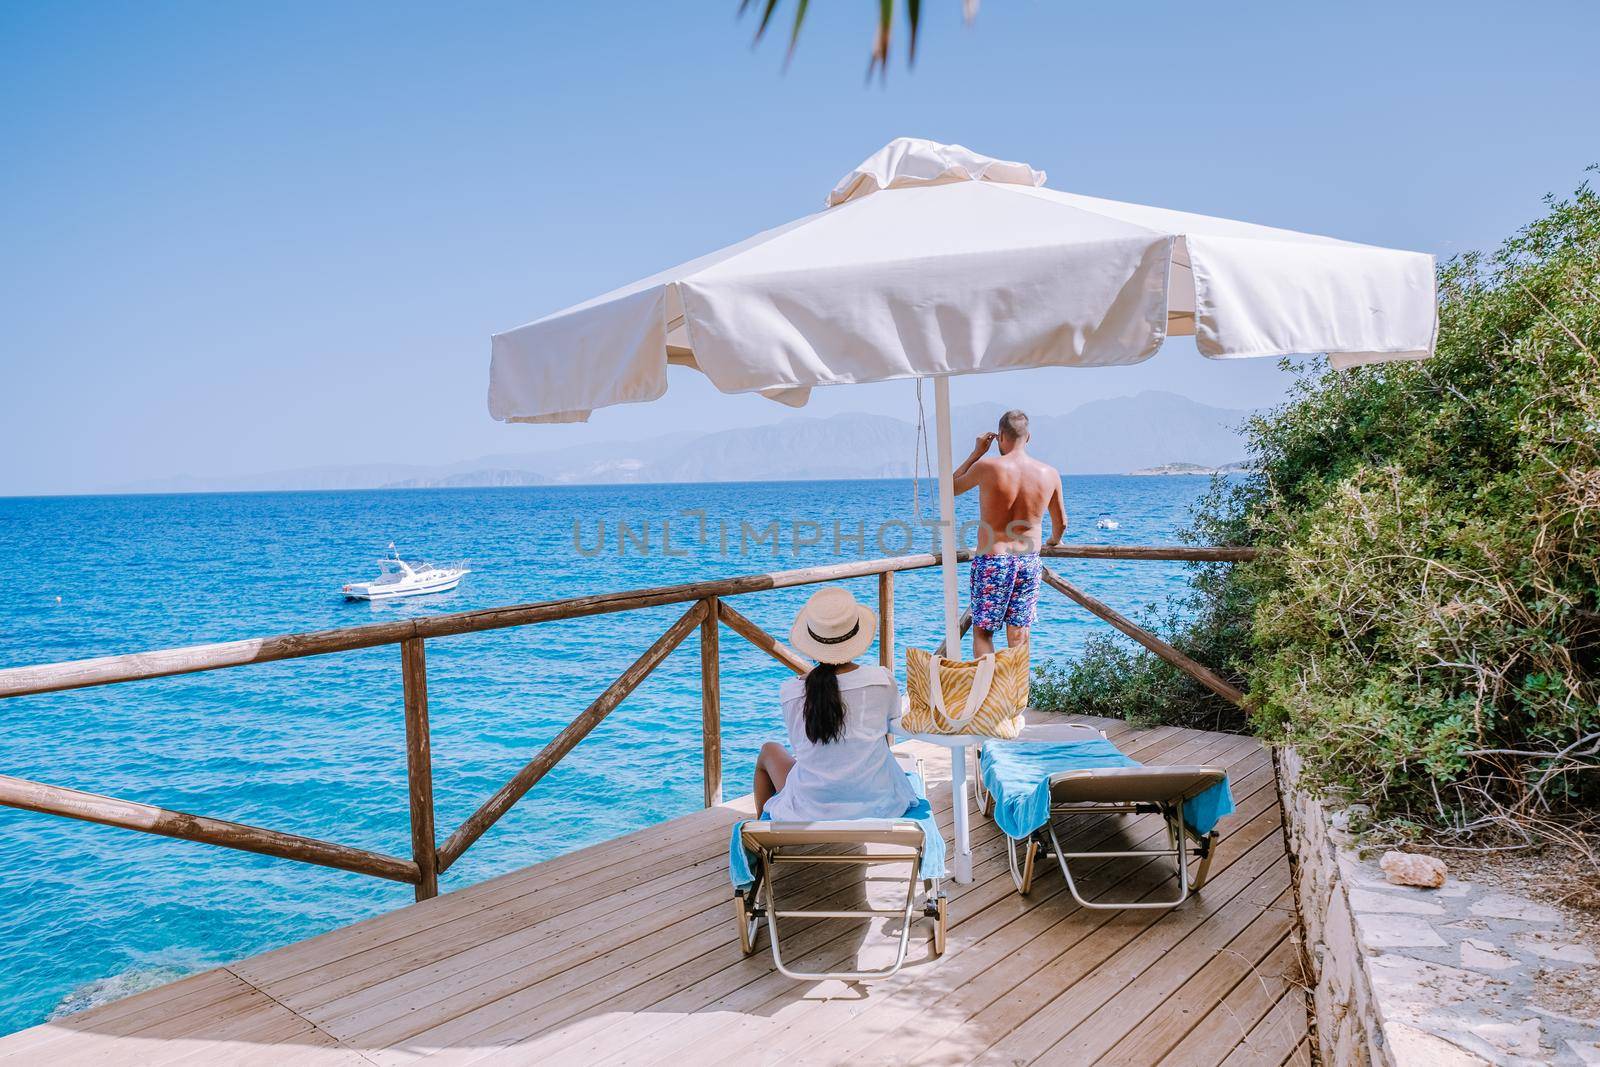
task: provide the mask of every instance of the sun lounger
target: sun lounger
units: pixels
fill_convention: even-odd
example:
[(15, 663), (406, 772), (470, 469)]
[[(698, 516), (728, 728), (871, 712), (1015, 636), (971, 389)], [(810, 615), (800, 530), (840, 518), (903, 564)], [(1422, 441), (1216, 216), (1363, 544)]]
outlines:
[[(1093, 728), (1075, 725), (1063, 727), (1031, 727), (1016, 741), (988, 741), (981, 752), (979, 802), (1007, 837), (1011, 874), (1019, 893), (1030, 893), (1039, 854), (1047, 852), (1056, 858), (1073, 898), (1084, 908), (1119, 909), (1155, 909), (1176, 907), (1204, 885), (1214, 848), (1217, 823), (1234, 809), (1226, 773), (1217, 767), (1142, 765), (1125, 755)], [(1177, 897), (1151, 901), (1091, 901), (1081, 896), (1069, 864), (1071, 860), (1169, 856), (1177, 865)], [(1067, 814), (1157, 813), (1166, 821), (1167, 837), (1164, 848), (1067, 852), (1056, 832), (1056, 819)], [(1191, 880), (1190, 861), (1199, 860)]]
[[(946, 900), (940, 884), (945, 875), (945, 847), (924, 792), (920, 775), (908, 774), (919, 799), (901, 818), (886, 820), (852, 820), (805, 822), (775, 822), (764, 817), (735, 824), (730, 845), (730, 871), (741, 947), (746, 956), (755, 952), (764, 918), (775, 966), (782, 974), (798, 980), (852, 980), (886, 978), (898, 972), (906, 958), (912, 925), (916, 922), (919, 881), (923, 889), (921, 915), (932, 921), (932, 949), (935, 957), (945, 950)], [(882, 914), (901, 917), (896, 957), (889, 967), (875, 971), (803, 972), (790, 969), (783, 959), (778, 920), (799, 918), (868, 920)], [(868, 866), (903, 865), (906, 873), (904, 906), (825, 910), (785, 908), (778, 898), (775, 874), (778, 866), (814, 863)]]

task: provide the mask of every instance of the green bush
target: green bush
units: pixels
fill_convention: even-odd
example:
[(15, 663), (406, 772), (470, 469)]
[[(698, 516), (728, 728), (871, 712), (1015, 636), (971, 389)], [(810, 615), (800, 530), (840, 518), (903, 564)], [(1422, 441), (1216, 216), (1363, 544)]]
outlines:
[[(1492, 824), (1551, 834), (1576, 811), (1595, 808), (1600, 791), (1600, 288), (1600, 198), (1586, 185), (1489, 256), (1465, 255), (1440, 268), (1440, 327), (1435, 356), (1426, 362), (1334, 371), (1305, 366), (1288, 402), (1247, 426), (1254, 472), (1247, 480), (1219, 481), (1196, 511), (1191, 541), (1252, 544), (1272, 549), (1252, 564), (1198, 568), (1189, 601), (1176, 605), (1162, 631), (1175, 645), (1248, 688), (1251, 725), (1271, 739), (1296, 744), (1314, 781), (1377, 805), (1388, 815), (1466, 831)], [(1073, 665), (1041, 667), (1041, 693), (1062, 710), (1124, 713), (1188, 725), (1237, 725), (1217, 700), (1153, 657), (1104, 641)]]

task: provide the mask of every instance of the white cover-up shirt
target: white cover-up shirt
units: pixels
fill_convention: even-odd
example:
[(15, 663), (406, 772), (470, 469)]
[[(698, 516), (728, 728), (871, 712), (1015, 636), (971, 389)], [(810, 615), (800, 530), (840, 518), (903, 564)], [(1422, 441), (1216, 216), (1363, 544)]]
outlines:
[(815, 744), (806, 737), (804, 714), (804, 678), (793, 678), (782, 684), (779, 696), (795, 762), (781, 791), (769, 800), (764, 810), (775, 821), (803, 821), (898, 818), (916, 799), (904, 772), (899, 767), (886, 741), (889, 719), (899, 711), (900, 693), (892, 672), (875, 664), (837, 675), (845, 710), (845, 721), (842, 736), (827, 744)]

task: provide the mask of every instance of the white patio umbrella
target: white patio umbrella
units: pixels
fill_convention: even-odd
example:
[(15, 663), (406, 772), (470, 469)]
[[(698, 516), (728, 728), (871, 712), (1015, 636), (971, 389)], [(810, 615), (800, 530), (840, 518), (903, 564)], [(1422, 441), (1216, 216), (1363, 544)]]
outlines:
[(805, 405), (812, 386), (932, 377), (935, 386), (946, 648), (960, 649), (948, 378), (952, 376), (1051, 365), (1077, 367), (1133, 364), (1152, 357), (1168, 336), (1193, 335), (1200, 354), (1213, 358), (1327, 354), (1336, 367), (1428, 356), (1436, 327), (1434, 257), (1233, 221), (1044, 189), (1045, 174), (1025, 164), (992, 159), (958, 146), (900, 137), (847, 174), (828, 197), (825, 210), (493, 337), (488, 405), (495, 419), (514, 422), (577, 422), (602, 406), (656, 400), (666, 392), (668, 363), (695, 367), (726, 393), (757, 392), (791, 406)]

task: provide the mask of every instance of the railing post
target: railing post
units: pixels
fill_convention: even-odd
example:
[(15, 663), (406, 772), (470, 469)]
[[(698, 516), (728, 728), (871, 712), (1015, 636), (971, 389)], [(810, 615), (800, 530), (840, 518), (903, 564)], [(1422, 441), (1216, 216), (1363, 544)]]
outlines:
[(413, 854), (420, 876), (415, 892), (416, 900), (421, 901), (438, 895), (438, 860), (436, 848), (427, 683), (424, 644), (421, 638), (408, 638), (401, 642), (410, 820)]
[(705, 806), (709, 808), (722, 804), (722, 766), (720, 728), (720, 695), (719, 600), (713, 596), (703, 601), (707, 609), (701, 623), (701, 665), (703, 764)]
[(892, 672), (895, 668), (894, 587), (894, 571), (882, 571), (878, 577), (879, 621), (879, 664)]

